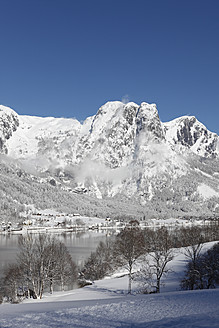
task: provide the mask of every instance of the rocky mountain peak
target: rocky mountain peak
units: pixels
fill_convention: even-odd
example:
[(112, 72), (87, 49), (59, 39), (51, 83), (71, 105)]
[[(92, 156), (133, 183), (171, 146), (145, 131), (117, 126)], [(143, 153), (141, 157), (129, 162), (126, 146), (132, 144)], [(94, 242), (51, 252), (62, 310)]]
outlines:
[(101, 131), (105, 129), (108, 124), (116, 114), (119, 110), (119, 109), (123, 107), (123, 103), (118, 101), (111, 101), (113, 102), (108, 102), (99, 108), (96, 115), (94, 116), (90, 131), (91, 133), (97, 131), (95, 132), (102, 130)]
[(6, 140), (8, 140), (16, 130), (19, 125), (19, 117), (17, 113), (15, 111), (8, 107), (1, 105), (0, 106), (0, 153), (7, 153), (8, 151), (6, 145)]
[(145, 102), (142, 102), (138, 110), (137, 117), (137, 135), (142, 132), (149, 134), (153, 137), (154, 141), (156, 141), (164, 139), (164, 133), (163, 129), (158, 113), (157, 109), (156, 104), (149, 104)]
[(139, 105), (137, 105), (137, 104), (133, 102), (128, 102), (130, 103), (125, 104), (123, 108), (124, 108), (123, 111), (123, 115), (129, 125), (132, 125), (136, 123), (136, 118), (139, 107)]
[(164, 124), (166, 139), (173, 145), (182, 145), (185, 149), (189, 149), (200, 156), (205, 157), (217, 157), (219, 152), (218, 142), (218, 138), (217, 134), (211, 132), (200, 122), (193, 116), (183, 116), (172, 121)]

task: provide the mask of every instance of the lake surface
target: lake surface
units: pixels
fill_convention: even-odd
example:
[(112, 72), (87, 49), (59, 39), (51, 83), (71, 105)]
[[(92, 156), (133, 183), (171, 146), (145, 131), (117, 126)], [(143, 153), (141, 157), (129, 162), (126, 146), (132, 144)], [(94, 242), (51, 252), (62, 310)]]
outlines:
[[(95, 250), (100, 241), (106, 241), (107, 237), (105, 233), (94, 232), (87, 232), (75, 233), (75, 232), (60, 234), (55, 234), (56, 237), (65, 244), (69, 251), (71, 255), (73, 260), (77, 265), (82, 266), (91, 253), (91, 252)], [(18, 247), (18, 241), (21, 235), (5, 234), (0, 234), (0, 276), (2, 275), (4, 268), (9, 264), (16, 263), (16, 256), (19, 250)]]

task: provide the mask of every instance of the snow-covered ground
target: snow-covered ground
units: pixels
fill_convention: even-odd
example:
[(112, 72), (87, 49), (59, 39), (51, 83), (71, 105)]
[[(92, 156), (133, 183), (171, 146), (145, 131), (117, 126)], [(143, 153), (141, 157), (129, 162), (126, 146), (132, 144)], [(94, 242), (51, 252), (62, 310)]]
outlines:
[(109, 328), (116, 327), (170, 327), (190, 327), (194, 328), (201, 327), (219, 327), (219, 290), (209, 290), (190, 292), (177, 292), (149, 295), (125, 296), (111, 296), (108, 292), (102, 291), (94, 291), (92, 287), (86, 288), (82, 291), (72, 291), (67, 294), (47, 302), (40, 302), (31, 304), (9, 305), (2, 305), (0, 308), (0, 328), (11, 327), (15, 328), (26, 327), (38, 328), (65, 327), (81, 327)]
[(60, 328), (68, 327), (83, 328), (87, 327), (100, 328), (130, 327), (137, 328), (156, 328), (160, 327), (177, 328), (219, 327), (219, 289), (211, 290), (189, 291), (179, 291), (179, 281), (182, 276), (186, 261), (183, 254), (179, 253), (171, 265), (174, 272), (164, 280), (165, 286), (162, 287), (160, 294), (156, 294), (144, 295), (140, 294), (128, 295), (126, 293), (128, 283), (127, 276), (118, 277), (114, 276), (96, 282), (91, 286), (64, 292), (57, 292), (52, 295), (44, 295), (43, 300), (27, 300), (23, 303), (18, 305), (4, 304), (0, 306), (0, 328), (7, 328), (29, 327), (34, 328), (47, 328), (51, 327)]

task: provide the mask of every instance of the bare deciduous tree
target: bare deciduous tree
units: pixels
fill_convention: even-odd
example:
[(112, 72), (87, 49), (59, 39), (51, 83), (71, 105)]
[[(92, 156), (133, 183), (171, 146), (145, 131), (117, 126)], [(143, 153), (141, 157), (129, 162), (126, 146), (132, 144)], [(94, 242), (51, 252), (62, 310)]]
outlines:
[(190, 262), (189, 267), (189, 274), (190, 288), (188, 289), (194, 289), (195, 285), (195, 282), (197, 278), (197, 275), (199, 275), (198, 266), (198, 262), (200, 258), (204, 242), (204, 239), (202, 235), (202, 231), (201, 227), (193, 226), (189, 228), (182, 228), (183, 242), (186, 246), (184, 249), (184, 253)]
[(77, 279), (77, 273), (78, 271), (76, 265), (73, 261), (66, 247), (63, 242), (58, 242), (54, 247), (54, 258), (56, 259), (54, 264), (53, 265), (53, 270), (50, 272), (54, 272), (55, 280), (60, 284), (61, 288), (63, 291), (66, 285), (71, 285), (73, 282), (74, 284)]
[(7, 297), (8, 301), (15, 303), (19, 301), (19, 289), (22, 289), (23, 282), (22, 279), (23, 272), (22, 268), (18, 265), (14, 264), (11, 264), (5, 269), (3, 283), (3, 295)]
[(64, 289), (64, 285), (71, 281), (76, 280), (76, 267), (65, 245), (57, 239), (46, 234), (36, 236), (30, 235), (21, 238), (19, 242), (20, 253), (18, 255), (18, 265), (22, 268), (23, 274), (23, 283), (27, 286), (28, 290), (33, 289), (34, 293), (41, 299), (45, 287), (49, 287), (52, 293), (54, 284), (61, 285), (62, 290)]
[(114, 256), (116, 257), (118, 265), (124, 266), (128, 270), (129, 280), (128, 289), (128, 293), (131, 294), (132, 283), (133, 275), (133, 266), (136, 262), (145, 252), (145, 244), (144, 235), (142, 231), (139, 227), (137, 223), (132, 220), (128, 226), (122, 230), (116, 238), (114, 248)]
[[(172, 244), (170, 235), (168, 231), (164, 226), (154, 231), (147, 229), (145, 235), (147, 246), (148, 253), (147, 257), (146, 264), (143, 271), (145, 275), (146, 279), (150, 279), (150, 286), (155, 288), (155, 292), (159, 293), (160, 291), (161, 278), (169, 272), (172, 271), (166, 265), (173, 259), (174, 255), (172, 248)], [(153, 282), (155, 276), (155, 285), (152, 284), (152, 280)]]
[(184, 278), (182, 279), (181, 284), (182, 289), (205, 289), (214, 288), (219, 282), (219, 242), (206, 252), (200, 255), (196, 260), (194, 269), (194, 265), (193, 260), (190, 259), (189, 263), (188, 263)]
[(92, 252), (91, 254), (87, 260), (82, 271), (82, 275), (83, 275), (85, 279), (96, 280), (101, 279), (112, 271), (114, 267), (113, 248), (113, 241), (108, 239), (105, 243), (102, 240), (97, 247), (95, 252)]

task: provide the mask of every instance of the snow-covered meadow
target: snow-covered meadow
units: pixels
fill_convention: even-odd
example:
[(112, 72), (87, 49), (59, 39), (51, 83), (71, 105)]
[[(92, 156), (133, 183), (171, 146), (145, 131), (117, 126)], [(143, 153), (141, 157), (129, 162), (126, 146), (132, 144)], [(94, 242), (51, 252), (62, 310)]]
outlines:
[[(4, 304), (0, 306), (0, 328), (37, 327), (44, 328), (53, 327), (57, 328), (76, 327), (74, 328), (97, 327), (112, 328), (116, 327), (151, 328), (163, 327), (176, 328), (219, 327), (219, 289), (210, 290), (188, 291), (180, 291), (179, 286), (179, 282), (183, 275), (183, 271), (185, 268), (186, 260), (183, 253), (178, 253), (171, 265), (173, 271), (164, 279), (160, 294), (154, 294), (146, 295), (135, 293), (132, 295), (127, 295), (128, 279), (126, 275), (114, 275), (99, 281), (95, 281), (93, 285), (80, 289), (63, 292), (57, 292), (52, 295), (45, 294), (42, 300), (27, 300), (18, 305)], [(138, 286), (134, 283), (133, 290), (137, 290)], [(205, 247), (212, 246), (213, 243), (208, 243)]]
[(185, 327), (219, 327), (219, 290), (206, 290), (191, 292), (174, 292), (150, 295), (122, 296), (111, 295), (106, 291), (96, 291), (94, 287), (87, 287), (82, 291), (73, 291), (61, 296), (46, 301), (38, 301), (38, 303), (14, 305), (2, 305), (0, 308), (0, 328), (13, 327), (13, 328), (28, 327), (38, 327), (43, 328), (60, 327), (93, 327), (97, 328), (102, 327), (106, 328), (119, 327)]

